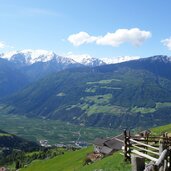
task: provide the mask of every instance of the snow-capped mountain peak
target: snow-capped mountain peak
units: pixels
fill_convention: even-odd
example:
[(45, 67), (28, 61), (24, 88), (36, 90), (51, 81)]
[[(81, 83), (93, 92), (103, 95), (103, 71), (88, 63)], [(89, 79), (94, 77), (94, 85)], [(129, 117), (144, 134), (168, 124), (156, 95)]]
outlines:
[(156, 55), (154, 56), (153, 56), (145, 58), (141, 58), (140, 61), (148, 61), (152, 63), (155, 62), (167, 63), (171, 63), (171, 57), (170, 56), (162, 55)]
[(133, 60), (137, 60), (141, 58), (138, 56), (122, 56), (122, 57), (108, 58), (101, 58), (101, 60), (105, 62), (107, 64), (114, 64), (124, 62)]
[(55, 53), (51, 51), (42, 50), (40, 49), (36, 50), (26, 49), (28, 50), (15, 51), (11, 51), (6, 53), (0, 54), (0, 57), (16, 63), (19, 63), (25, 65), (30, 65), (39, 62), (47, 62), (52, 60), (56, 60), (57, 63), (76, 63), (75, 61), (68, 58), (59, 56), (55, 54)]
[(32, 64), (38, 62), (46, 62), (51, 60), (55, 57), (55, 53), (51, 52), (52, 51), (40, 50), (23, 50), (19, 52), (24, 55), (28, 61), (27, 60), (28, 64)]
[(72, 59), (77, 62), (84, 65), (89, 66), (98, 66), (103, 65), (106, 63), (100, 59), (91, 57), (90, 55), (86, 54), (70, 54), (66, 56), (71, 59)]
[(0, 57), (5, 59), (10, 60), (13, 55), (17, 53), (17, 51), (11, 51), (4, 53), (0, 54)]
[(165, 62), (166, 63), (171, 62), (171, 57), (170, 57), (163, 55), (157, 55), (150, 58), (154, 61), (159, 60), (157, 61)]
[(132, 60), (136, 60), (140, 58), (139, 56), (126, 56), (115, 58), (104, 58), (98, 59), (100, 58), (95, 58), (87, 54), (75, 54), (69, 53), (71, 54), (66, 55), (66, 57), (60, 56), (51, 51), (43, 50), (39, 49), (37, 50), (25, 49), (27, 50), (16, 51), (12, 51), (0, 54), (0, 57), (8, 60), (21, 65), (23, 66), (27, 65), (31, 65), (38, 62), (45, 62), (54, 61), (57, 63), (66, 65), (73, 64), (81, 64), (87, 66), (98, 66), (108, 64), (112, 64), (119, 63)]
[(124, 56), (120, 57), (106, 58), (94, 58), (91, 56), (87, 54), (75, 54), (69, 53), (67, 56), (67, 57), (72, 59), (79, 63), (83, 64), (87, 66), (98, 66), (108, 64), (114, 64), (128, 61), (132, 60), (136, 60), (141, 58), (138, 56)]
[(61, 56), (57, 56), (57, 54), (55, 59), (57, 62), (58, 63), (72, 64), (76, 64), (77, 62), (72, 59), (65, 57)]

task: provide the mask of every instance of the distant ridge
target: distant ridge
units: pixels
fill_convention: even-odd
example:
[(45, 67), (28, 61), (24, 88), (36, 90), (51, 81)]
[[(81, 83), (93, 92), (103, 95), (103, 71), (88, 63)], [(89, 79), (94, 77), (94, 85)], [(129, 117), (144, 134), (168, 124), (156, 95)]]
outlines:
[(29, 141), (17, 136), (13, 134), (11, 134), (2, 130), (0, 130), (0, 150), (1, 148), (12, 149), (16, 149), (26, 151), (38, 150), (40, 148), (40, 144), (39, 146), (36, 142)]
[(4, 53), (0, 54), (0, 99), (4, 97), (20, 90), (24, 87), (35, 81), (36, 81), (50, 74), (59, 72), (60, 71), (67, 69), (74, 68), (77, 70), (78, 68), (87, 67), (93, 67), (105, 65), (113, 62), (115, 63), (127, 60), (135, 59), (130, 57), (122, 58), (117, 58), (112, 60), (108, 59), (108, 62), (105, 58), (105, 62), (100, 59), (94, 58), (88, 55), (83, 55), (79, 56), (71, 55), (67, 57), (60, 56), (55, 53), (51, 51), (41, 50), (33, 50), (29, 49), (27, 50), (15, 51), (11, 51)]

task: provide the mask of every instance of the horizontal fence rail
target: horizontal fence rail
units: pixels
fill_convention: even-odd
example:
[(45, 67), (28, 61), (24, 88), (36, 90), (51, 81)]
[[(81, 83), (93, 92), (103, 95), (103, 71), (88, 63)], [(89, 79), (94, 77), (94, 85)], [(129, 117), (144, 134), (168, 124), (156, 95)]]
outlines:
[[(155, 170), (156, 171), (171, 171), (171, 138), (170, 136), (169, 138), (167, 133), (163, 134), (163, 136), (150, 136), (147, 131), (143, 134), (135, 136), (131, 136), (130, 131), (128, 133), (125, 129), (124, 134), (124, 149), (123, 147), (125, 161), (130, 161), (128, 162), (134, 161), (134, 165), (138, 163), (142, 166), (131, 167), (134, 169), (131, 171), (146, 171), (146, 170), (151, 171)], [(144, 162), (144, 168), (145, 166), (145, 160), (153, 162), (153, 164), (149, 166), (147, 165), (145, 170), (143, 168), (141, 162)], [(139, 159), (135, 159), (137, 155), (138, 156), (141, 158), (143, 158), (146, 160)], [(131, 157), (134, 156), (134, 159), (132, 160)]]

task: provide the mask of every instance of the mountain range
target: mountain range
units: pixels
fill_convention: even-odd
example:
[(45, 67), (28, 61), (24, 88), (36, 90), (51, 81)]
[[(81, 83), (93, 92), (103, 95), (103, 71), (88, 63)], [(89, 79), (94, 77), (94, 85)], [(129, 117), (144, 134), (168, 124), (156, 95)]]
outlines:
[(26, 65), (31, 65), (40, 62), (47, 62), (56, 60), (58, 62), (56, 63), (61, 63), (66, 65), (69, 64), (73, 64), (78, 63), (87, 66), (98, 66), (102, 65), (107, 64), (119, 63), (132, 60), (139, 59), (139, 57), (137, 56), (126, 56), (114, 58), (103, 58), (101, 59), (95, 58), (85, 54), (81, 55), (68, 54), (67, 57), (60, 56), (55, 53), (55, 52), (43, 50), (35, 50), (27, 49), (29, 50), (13, 51), (12, 51), (0, 54), (0, 58), (3, 58), (8, 60), (9, 61), (19, 64), (23, 66)]
[[(23, 114), (29, 117), (40, 117), (46, 119), (57, 119), (69, 122), (91, 126), (110, 127), (115, 128), (122, 127), (145, 127), (159, 125), (169, 123), (171, 119), (171, 58), (166, 56), (160, 55), (116, 64), (104, 65), (93, 67), (78, 66), (69, 68), (56, 72), (51, 72), (49, 75), (43, 74), (42, 79), (32, 81), (24, 88), (12, 95), (4, 98), (1, 100), (0, 111), (7, 114)], [(17, 69), (28, 77), (28, 73), (18, 68)], [(40, 65), (39, 72), (43, 68)], [(28, 65), (31, 66), (38, 63), (30, 64)]]
[[(20, 51), (13, 51), (5, 53), (0, 54), (0, 91), (0, 98), (4, 97), (5, 95), (9, 95), (21, 89), (30, 83), (31, 83), (40, 79), (48, 75), (49, 74), (58, 72), (67, 69), (71, 68), (86, 67), (88, 66), (91, 67), (99, 66), (107, 64), (107, 62), (103, 62), (102, 60), (83, 55), (78, 57), (79, 56), (70, 55), (70, 57), (63, 57), (58, 55), (53, 52), (48, 51), (44, 50), (24, 50)], [(127, 58), (118, 58), (118, 62), (120, 62), (124, 60), (130, 60), (135, 58), (131, 58), (125, 57)], [(109, 59), (108, 63), (111, 63), (111, 60)], [(117, 58), (116, 60), (112, 62), (117, 62)]]

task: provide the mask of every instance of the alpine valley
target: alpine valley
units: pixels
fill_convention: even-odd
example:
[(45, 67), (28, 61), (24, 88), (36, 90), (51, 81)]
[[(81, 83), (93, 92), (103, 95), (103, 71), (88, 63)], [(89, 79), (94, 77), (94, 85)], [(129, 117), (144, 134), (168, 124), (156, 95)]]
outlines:
[(136, 59), (127, 61), (123, 60), (117, 60), (122, 63), (112, 62), (116, 64), (109, 64), (102, 60), (88, 57), (84, 59), (77, 61), (73, 59), (59, 56), (52, 52), (36, 50), (23, 50), (25, 51), (12, 52), (0, 55), (0, 103), (0, 114), (23, 115), (29, 118), (42, 118), (45, 120), (58, 120), (84, 126), (112, 128), (116, 129), (121, 128), (142, 128), (152, 127), (158, 125), (163, 125), (171, 122), (171, 58), (166, 56), (159, 55), (146, 58)]

